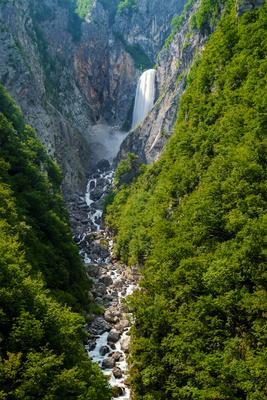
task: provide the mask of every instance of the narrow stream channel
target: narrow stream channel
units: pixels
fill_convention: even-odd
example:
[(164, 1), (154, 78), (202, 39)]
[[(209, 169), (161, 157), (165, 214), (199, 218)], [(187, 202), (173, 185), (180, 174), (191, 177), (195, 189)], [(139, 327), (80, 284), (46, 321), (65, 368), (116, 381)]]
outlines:
[(104, 198), (112, 186), (114, 172), (107, 161), (102, 160), (88, 180), (87, 188), (84, 198), (80, 197), (78, 203), (83, 215), (79, 217), (80, 233), (74, 237), (80, 248), (80, 253), (84, 261), (87, 273), (93, 283), (91, 291), (93, 300), (104, 311), (100, 315), (96, 315), (88, 326), (90, 337), (85, 347), (89, 357), (101, 367), (111, 386), (115, 388), (116, 395), (113, 399), (130, 400), (130, 390), (127, 384), (127, 374), (128, 370), (127, 357), (129, 349), (129, 334), (131, 319), (125, 310), (124, 299), (135, 290), (138, 280), (138, 270), (130, 269), (116, 260), (113, 256), (113, 241), (109, 234), (103, 227), (102, 219), (104, 202)]

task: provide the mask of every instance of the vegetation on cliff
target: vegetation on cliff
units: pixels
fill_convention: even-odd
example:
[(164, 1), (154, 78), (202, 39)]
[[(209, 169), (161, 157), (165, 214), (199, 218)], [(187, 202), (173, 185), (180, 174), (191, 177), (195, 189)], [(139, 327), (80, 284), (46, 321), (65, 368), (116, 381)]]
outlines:
[(134, 8), (137, 4), (137, 0), (121, 0), (118, 5), (118, 10), (121, 11), (125, 10), (126, 9), (130, 9)]
[(76, 0), (77, 2), (77, 11), (78, 15), (82, 18), (85, 18), (88, 13), (90, 10), (93, 4), (93, 0)]
[[(132, 184), (121, 188), (108, 208), (107, 223), (116, 233), (116, 254), (127, 264), (142, 264), (141, 290), (135, 294), (129, 304), (135, 315), (135, 324), (132, 330), (131, 377), (135, 400), (196, 399), (229, 399), (264, 400), (267, 394), (266, 357), (266, 252), (264, 245), (266, 234), (266, 140), (267, 118), (266, 110), (267, 70), (267, 6), (247, 12), (237, 19), (235, 3), (227, 1), (228, 7), (206, 47), (201, 59), (197, 61), (188, 78), (186, 91), (182, 99), (174, 133), (160, 161), (151, 166)], [(213, 11), (208, 8), (202, 27), (209, 27)]]
[(70, 228), (60, 193), (61, 174), (57, 166), (47, 154), (36, 138), (33, 129), (25, 124), (21, 112), (2, 86), (0, 86), (0, 314), (0, 399), (76, 399), (105, 400), (110, 398), (109, 390), (105, 379), (98, 368), (85, 355), (82, 343), (85, 336), (84, 329), (85, 322), (82, 316), (72, 311), (69, 305), (78, 310), (88, 305), (88, 284), (80, 261), (78, 252), (72, 241)]

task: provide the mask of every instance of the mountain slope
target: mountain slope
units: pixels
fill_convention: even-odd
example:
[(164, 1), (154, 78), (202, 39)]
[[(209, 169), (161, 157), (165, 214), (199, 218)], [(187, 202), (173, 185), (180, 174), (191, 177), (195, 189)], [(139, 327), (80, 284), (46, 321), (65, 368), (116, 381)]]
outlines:
[[(88, 144), (93, 133), (91, 127), (99, 122), (126, 128), (130, 126), (133, 101), (138, 78), (142, 69), (152, 66), (157, 55), (170, 31), (170, 21), (175, 14), (181, 12), (184, 0), (171, 0), (166, 4), (162, 4), (161, 0), (139, 0), (134, 7), (125, 7), (118, 9), (118, 0), (77, 1), (73, 0), (20, 0), (20, 2), (0, 1), (0, 55), (1, 59), (0, 72), (0, 80), (22, 108), (26, 121), (34, 127), (40, 140), (46, 147), (50, 155), (56, 158), (64, 173), (63, 186), (64, 195), (67, 200), (75, 193), (81, 193), (85, 190), (87, 176), (95, 161), (94, 148)], [(77, 6), (82, 18), (77, 15), (76, 10)]]
[(251, 399), (264, 399), (266, 395), (266, 348), (264, 344), (266, 337), (266, 272), (264, 242), (266, 235), (266, 147), (267, 23), (267, 6), (245, 13), (237, 19), (235, 2), (227, 1), (222, 20), (208, 42), (202, 57), (196, 63), (188, 77), (186, 91), (181, 101), (179, 114), (173, 134), (161, 159), (152, 166), (147, 167), (133, 185), (121, 187), (109, 209), (106, 221), (116, 232), (116, 254), (130, 264), (141, 263), (143, 276), (140, 290), (129, 303), (135, 317), (131, 358), (134, 399)]
[(82, 342), (85, 337), (84, 326), (85, 322), (82, 316), (72, 311), (66, 304), (71, 305), (75, 310), (88, 307), (88, 283), (80, 261), (78, 251), (72, 242), (71, 233), (60, 192), (61, 175), (57, 166), (49, 157), (36, 138), (33, 129), (25, 124), (21, 112), (2, 86), (0, 86), (0, 267), (0, 399), (62, 399), (73, 398), (103, 400), (110, 399), (109, 390), (105, 379), (84, 353)]

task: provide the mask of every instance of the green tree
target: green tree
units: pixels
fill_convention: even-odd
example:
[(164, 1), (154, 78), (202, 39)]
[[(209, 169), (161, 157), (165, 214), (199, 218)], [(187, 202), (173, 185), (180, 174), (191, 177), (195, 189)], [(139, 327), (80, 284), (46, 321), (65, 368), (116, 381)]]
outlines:
[[(135, 399), (219, 399), (233, 399), (260, 400), (266, 398), (266, 303), (266, 155), (267, 23), (267, 9), (266, 4), (237, 18), (235, 3), (228, 1), (216, 29), (210, 37), (202, 56), (191, 70), (186, 90), (180, 102), (179, 113), (173, 134), (160, 160), (147, 168), (135, 182), (120, 189), (108, 209), (106, 221), (116, 234), (115, 249), (116, 255), (129, 264), (140, 264), (142, 276), (141, 288), (128, 302), (133, 313), (136, 321), (132, 330), (131, 379)], [(215, 19), (220, 15), (218, 3), (203, 1), (197, 15), (199, 27), (207, 32), (214, 29)]]

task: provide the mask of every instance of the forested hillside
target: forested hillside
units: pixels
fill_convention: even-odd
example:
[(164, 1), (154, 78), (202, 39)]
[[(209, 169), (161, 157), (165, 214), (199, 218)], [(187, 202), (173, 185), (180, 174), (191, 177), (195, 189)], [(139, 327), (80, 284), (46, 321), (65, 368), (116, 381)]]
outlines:
[(0, 399), (110, 399), (106, 381), (97, 367), (93, 365), (84, 352), (82, 341), (85, 337), (83, 317), (71, 310), (70, 305), (77, 311), (88, 305), (88, 285), (78, 252), (72, 241), (70, 228), (60, 193), (61, 174), (57, 166), (49, 157), (36, 138), (33, 129), (25, 124), (21, 112), (2, 86), (0, 86), (0, 267)]
[[(133, 184), (121, 187), (108, 209), (106, 221), (116, 234), (116, 255), (130, 265), (139, 264), (143, 275), (140, 289), (128, 304), (135, 316), (135, 324), (132, 330), (131, 379), (135, 400), (198, 399), (230, 399), (263, 400), (267, 397), (266, 354), (266, 225), (266, 187), (267, 75), (267, 6), (247, 12), (238, 17), (235, 2), (227, 1), (221, 20), (210, 38), (202, 56), (196, 62), (188, 78), (173, 135), (160, 161), (146, 168)], [(202, 15), (212, 15), (212, 9)]]

